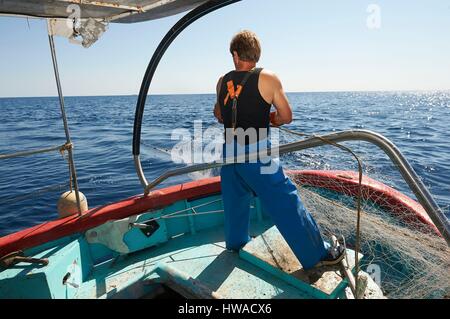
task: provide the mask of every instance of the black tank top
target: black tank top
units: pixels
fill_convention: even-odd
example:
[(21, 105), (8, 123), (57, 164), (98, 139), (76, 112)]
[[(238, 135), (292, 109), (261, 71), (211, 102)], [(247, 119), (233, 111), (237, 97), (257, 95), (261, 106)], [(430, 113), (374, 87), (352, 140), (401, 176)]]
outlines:
[[(248, 79), (238, 99), (237, 112), (237, 119), (236, 128), (241, 128), (245, 131), (251, 128), (256, 129), (258, 138), (260, 140), (267, 138), (268, 133), (270, 126), (270, 116), (271, 104), (267, 103), (261, 95), (258, 86), (260, 74), (263, 69), (256, 69)], [(229, 98), (226, 104), (224, 103), (228, 93), (227, 83), (231, 80), (234, 82), (235, 87), (241, 83), (248, 72), (244, 71), (232, 71), (224, 76), (222, 82), (219, 97), (219, 101), (225, 129), (232, 129), (232, 109), (233, 101)], [(265, 134), (259, 134), (260, 129), (265, 129)], [(245, 144), (249, 144), (247, 140)]]

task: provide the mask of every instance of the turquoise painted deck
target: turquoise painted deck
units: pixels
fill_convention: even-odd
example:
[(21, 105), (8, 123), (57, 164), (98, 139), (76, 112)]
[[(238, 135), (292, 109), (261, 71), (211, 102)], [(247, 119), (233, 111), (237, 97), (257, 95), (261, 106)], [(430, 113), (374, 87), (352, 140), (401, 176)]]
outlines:
[[(110, 268), (110, 265), (98, 270), (96, 277), (86, 282), (86, 288), (76, 297), (83, 298), (104, 298), (124, 289), (130, 284), (140, 281), (138, 291), (146, 290), (142, 279), (150, 279), (159, 284), (163, 272), (157, 270), (160, 265), (167, 264), (170, 268), (187, 275), (191, 278), (201, 283), (222, 298), (307, 298), (308, 296), (297, 289), (281, 280), (274, 277), (248, 262), (241, 259), (238, 254), (229, 252), (224, 248), (223, 238), (220, 228), (202, 232), (201, 236), (193, 235), (188, 235), (173, 240), (162, 247), (155, 249), (151, 252), (139, 254), (125, 259)], [(98, 290), (99, 284), (103, 288)]]
[[(305, 284), (299, 286), (297, 281), (275, 274), (266, 267), (235, 253), (226, 251), (223, 236), (223, 215), (195, 215), (192, 210), (190, 215), (175, 219), (158, 219), (158, 230), (148, 237), (139, 229), (130, 229), (129, 224), (133, 222), (146, 222), (153, 218), (196, 207), (195, 212), (199, 214), (223, 209), (220, 195), (192, 201), (181, 201), (162, 210), (137, 216), (124, 220), (111, 222), (89, 231), (85, 234), (62, 239), (27, 251), (25, 255), (49, 259), (49, 265), (43, 267), (21, 264), (0, 272), (0, 298), (55, 298), (62, 299), (141, 298), (151, 295), (162, 284), (169, 286), (185, 296), (193, 298), (262, 299), (277, 298), (281, 299), (324, 298), (313, 289), (305, 289)], [(271, 229), (272, 225), (261, 209), (259, 202), (255, 200), (252, 210), (251, 236), (258, 236)], [(337, 292), (327, 297), (334, 298), (339, 297)]]

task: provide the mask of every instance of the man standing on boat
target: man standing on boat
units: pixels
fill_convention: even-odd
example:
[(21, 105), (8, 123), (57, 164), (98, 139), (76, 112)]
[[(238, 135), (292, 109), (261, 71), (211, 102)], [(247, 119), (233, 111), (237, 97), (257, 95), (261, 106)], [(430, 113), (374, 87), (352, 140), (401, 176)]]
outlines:
[[(277, 159), (268, 164), (258, 159), (257, 161), (233, 164), (223, 167), (221, 172), (223, 201), (225, 212), (225, 236), (227, 249), (237, 251), (251, 240), (249, 236), (250, 206), (254, 193), (258, 196), (264, 209), (270, 216), (290, 247), (305, 269), (321, 266), (338, 264), (344, 258), (344, 250), (340, 248), (327, 248), (314, 220), (302, 203), (295, 186), (284, 173)], [(224, 149), (225, 157), (242, 155), (239, 148), (248, 154), (256, 150), (261, 151), (270, 147), (269, 138), (270, 125), (281, 126), (292, 122), (292, 110), (279, 78), (272, 72), (255, 67), (261, 56), (261, 45), (256, 35), (250, 31), (243, 31), (234, 36), (230, 46), (230, 51), (236, 69), (220, 78), (217, 87), (218, 100), (213, 113), (220, 123), (223, 123), (226, 131)], [(276, 162), (276, 170), (271, 174), (264, 173), (264, 168)], [(271, 113), (272, 104), (277, 111)]]

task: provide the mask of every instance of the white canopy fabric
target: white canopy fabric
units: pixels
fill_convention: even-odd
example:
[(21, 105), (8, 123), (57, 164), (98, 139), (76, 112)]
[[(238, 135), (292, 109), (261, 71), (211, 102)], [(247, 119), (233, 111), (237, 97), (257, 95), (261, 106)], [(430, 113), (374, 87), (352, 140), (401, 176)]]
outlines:
[(204, 0), (94, 0), (0, 0), (0, 15), (7, 15), (48, 18), (54, 18), (65, 19), (76, 13), (80, 15), (76, 18), (102, 20), (105, 22), (126, 23), (133, 23), (157, 19), (177, 14), (194, 8), (207, 1)]
[(206, 0), (95, 0), (0, 0), (0, 16), (11, 16), (45, 18), (48, 20), (48, 30), (50, 35), (56, 35), (68, 38), (71, 43), (79, 44), (87, 48), (97, 41), (107, 29), (108, 23), (134, 23), (157, 19), (177, 14), (194, 8), (206, 2)]

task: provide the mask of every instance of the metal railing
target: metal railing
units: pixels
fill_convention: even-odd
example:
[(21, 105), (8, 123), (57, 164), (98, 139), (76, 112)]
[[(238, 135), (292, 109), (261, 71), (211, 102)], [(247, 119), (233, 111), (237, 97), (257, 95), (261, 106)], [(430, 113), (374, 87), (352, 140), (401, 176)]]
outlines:
[[(448, 219), (435, 201), (431, 194), (411, 165), (400, 151), (392, 142), (382, 135), (366, 130), (352, 130), (329, 134), (318, 137), (309, 138), (258, 153), (249, 154), (235, 158), (231, 158), (211, 163), (200, 164), (172, 170), (166, 172), (150, 183), (145, 184), (145, 193), (147, 194), (153, 189), (168, 179), (173, 177), (224, 166), (245, 161), (253, 161), (259, 158), (273, 154), (277, 156), (312, 148), (328, 145), (327, 141), (337, 143), (349, 141), (365, 141), (377, 146), (387, 155), (398, 170), (409, 187), (449, 245), (450, 245), (450, 224)], [(146, 180), (142, 168), (138, 155), (135, 159), (138, 168), (137, 172), (141, 180)]]
[[(62, 91), (62, 87), (60, 79), (54, 40), (51, 30), (50, 24), (47, 20), (48, 28), (48, 36), (52, 59), (54, 70), (55, 77), (58, 93), (61, 113), (63, 121), (66, 140), (66, 145), (72, 145), (68, 123), (65, 108), (64, 96)], [(81, 202), (76, 170), (73, 153), (73, 149), (74, 148), (70, 147), (67, 149), (68, 153), (68, 157), (71, 179), (75, 193), (79, 215), (81, 216), (82, 212), (81, 207)]]
[(7, 159), (22, 157), (30, 156), (40, 154), (53, 152), (57, 151), (66, 150), (66, 145), (68, 144), (64, 144), (64, 145), (45, 148), (19, 152), (8, 154), (0, 154), (0, 160)]
[(53, 65), (56, 84), (58, 93), (61, 115), (63, 122), (66, 141), (64, 145), (26, 151), (24, 151), (8, 154), (0, 154), (0, 160), (29, 156), (46, 153), (57, 151), (61, 152), (66, 151), (68, 152), (69, 169), (71, 177), (71, 182), (70, 186), (72, 189), (72, 184), (75, 191), (76, 198), (79, 215), (81, 215), (81, 203), (77, 177), (73, 153), (73, 145), (71, 139), (65, 108), (64, 98), (60, 79), (57, 61), (55, 46), (53, 37), (50, 31), (50, 27), (48, 24), (48, 37)]

